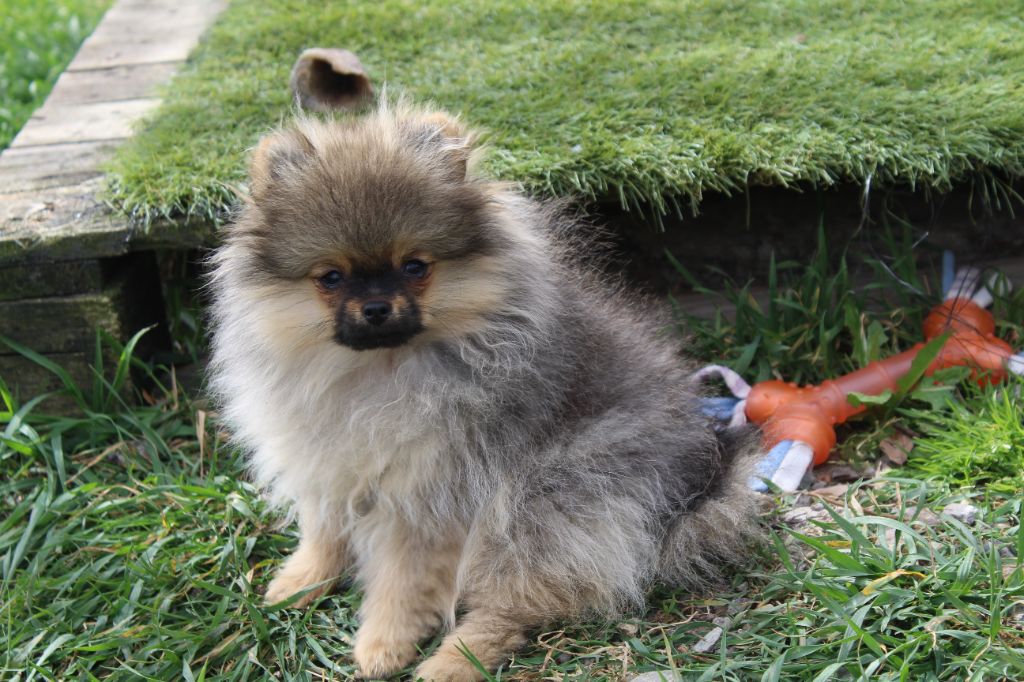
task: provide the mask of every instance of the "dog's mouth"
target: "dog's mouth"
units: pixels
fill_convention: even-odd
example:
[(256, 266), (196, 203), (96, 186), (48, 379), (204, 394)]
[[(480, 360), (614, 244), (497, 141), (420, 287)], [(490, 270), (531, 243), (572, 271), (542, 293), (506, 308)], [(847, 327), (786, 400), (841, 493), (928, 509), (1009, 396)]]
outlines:
[(338, 343), (354, 350), (367, 350), (387, 348), (394, 348), (404, 345), (422, 330), (422, 325), (396, 325), (392, 327), (379, 328), (362, 325), (353, 327), (345, 326), (338, 328), (333, 339)]

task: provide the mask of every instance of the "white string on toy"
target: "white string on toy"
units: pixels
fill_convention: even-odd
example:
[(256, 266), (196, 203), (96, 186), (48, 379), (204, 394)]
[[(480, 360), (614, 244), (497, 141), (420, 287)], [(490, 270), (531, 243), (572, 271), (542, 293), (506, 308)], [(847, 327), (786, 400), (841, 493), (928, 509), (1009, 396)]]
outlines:
[(694, 374), (693, 379), (698, 382), (702, 382), (712, 378), (720, 378), (732, 394), (739, 399), (733, 410), (729, 426), (739, 426), (747, 423), (745, 411), (746, 399), (751, 390), (751, 386), (735, 371), (720, 365), (708, 365)]

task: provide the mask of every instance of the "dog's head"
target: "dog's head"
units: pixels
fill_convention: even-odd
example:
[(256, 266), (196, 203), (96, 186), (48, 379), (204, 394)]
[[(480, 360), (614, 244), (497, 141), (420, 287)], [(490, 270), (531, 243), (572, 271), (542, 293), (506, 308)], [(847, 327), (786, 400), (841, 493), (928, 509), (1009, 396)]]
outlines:
[(502, 299), (507, 263), (502, 255), (510, 236), (495, 215), (487, 183), (476, 181), (467, 174), (473, 136), (448, 115), (384, 109), (363, 119), (323, 122), (306, 119), (262, 139), (252, 155), (250, 199), (238, 221), (230, 229), (227, 265), (238, 265), (247, 274), (239, 279), (257, 295), (244, 298), (262, 307), (265, 334), (286, 335), (290, 345), (329, 341), (357, 350), (399, 347), (415, 340), (462, 334), (482, 325), (484, 318)]

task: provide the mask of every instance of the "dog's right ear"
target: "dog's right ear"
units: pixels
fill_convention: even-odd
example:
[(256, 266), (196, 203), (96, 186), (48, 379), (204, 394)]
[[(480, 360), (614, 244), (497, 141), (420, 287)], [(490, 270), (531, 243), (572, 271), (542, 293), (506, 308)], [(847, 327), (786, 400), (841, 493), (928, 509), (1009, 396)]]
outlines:
[(308, 138), (300, 131), (293, 129), (286, 129), (264, 136), (259, 142), (253, 152), (250, 167), (250, 195), (258, 202), (270, 187), (285, 178), (289, 172), (303, 167), (314, 156), (315, 148)]
[(476, 141), (476, 135), (457, 118), (443, 112), (437, 111), (413, 116), (404, 121), (404, 129), (418, 147), (440, 153), (440, 157), (446, 161), (446, 165), (453, 179), (462, 180), (466, 177), (468, 162)]

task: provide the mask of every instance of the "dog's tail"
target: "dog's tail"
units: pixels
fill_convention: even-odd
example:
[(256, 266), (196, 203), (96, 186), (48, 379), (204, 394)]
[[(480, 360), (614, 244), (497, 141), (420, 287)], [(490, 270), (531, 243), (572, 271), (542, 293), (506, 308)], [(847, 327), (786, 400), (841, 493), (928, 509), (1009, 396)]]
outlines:
[(725, 568), (738, 565), (749, 559), (751, 551), (761, 540), (761, 530), (758, 518), (762, 495), (752, 490), (749, 483), (758, 457), (758, 441), (756, 429), (744, 426), (730, 428), (720, 433), (717, 443), (717, 466), (706, 492), (676, 517), (669, 526), (664, 539), (658, 573), (663, 582), (692, 589), (705, 587), (720, 578)]

